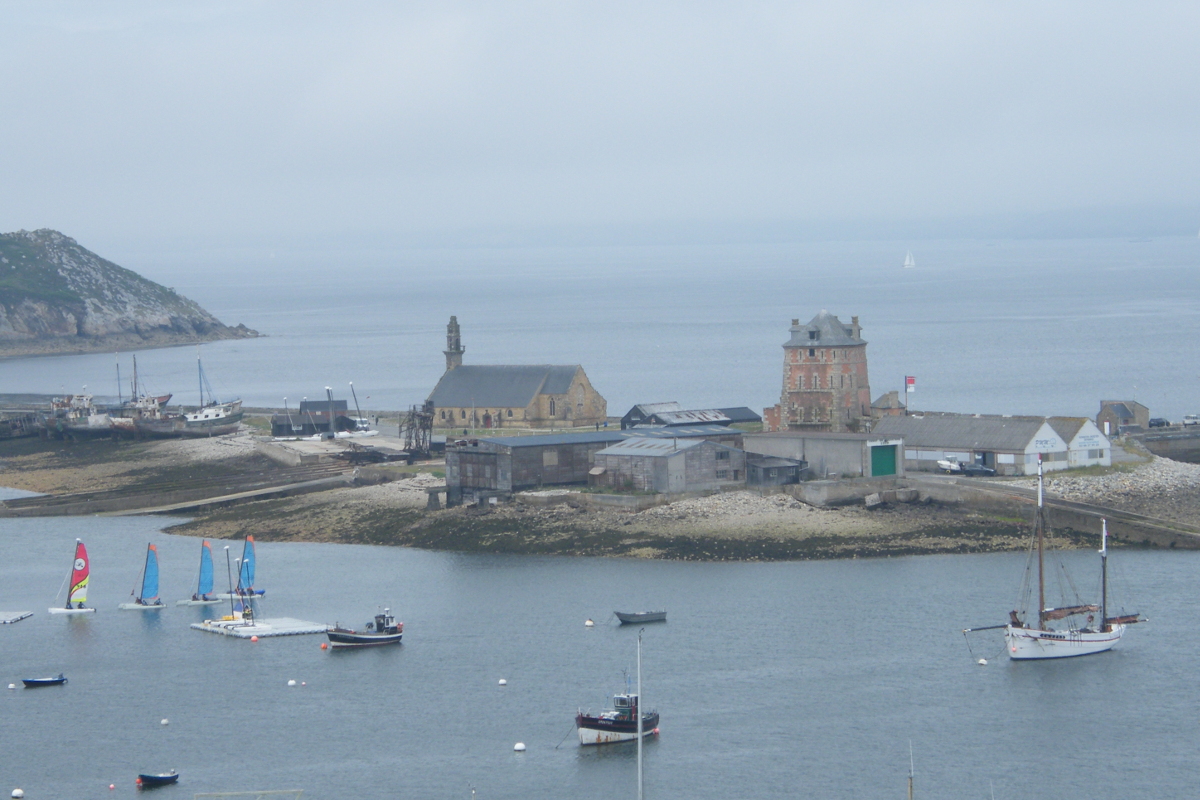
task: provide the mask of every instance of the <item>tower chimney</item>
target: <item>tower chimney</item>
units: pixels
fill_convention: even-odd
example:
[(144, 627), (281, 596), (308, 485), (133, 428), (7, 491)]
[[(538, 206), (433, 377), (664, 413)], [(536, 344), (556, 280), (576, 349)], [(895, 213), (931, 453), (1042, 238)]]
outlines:
[(462, 365), (462, 356), (465, 350), (461, 343), (460, 327), (455, 316), (451, 316), (447, 328), (447, 348), (444, 352), (446, 359), (446, 372), (450, 371)]

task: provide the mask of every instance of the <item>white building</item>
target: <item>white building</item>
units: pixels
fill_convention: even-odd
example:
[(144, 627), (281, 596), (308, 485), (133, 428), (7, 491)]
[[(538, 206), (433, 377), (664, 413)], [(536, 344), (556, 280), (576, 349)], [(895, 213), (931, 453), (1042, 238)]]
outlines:
[(1027, 475), (1036, 473), (1038, 457), (1041, 453), (1045, 471), (1066, 469), (1069, 465), (1068, 443), (1045, 418), (927, 413), (923, 415), (885, 417), (877, 421), (872, 430), (872, 435), (901, 436), (904, 441), (904, 465), (907, 470), (936, 471), (938, 460), (977, 464), (991, 468), (1001, 475)]
[(1072, 468), (1097, 465), (1102, 466), (1111, 466), (1111, 444), (1109, 440), (1090, 419), (1071, 417), (1052, 417), (1047, 420), (1061, 438), (1068, 443), (1068, 466)]

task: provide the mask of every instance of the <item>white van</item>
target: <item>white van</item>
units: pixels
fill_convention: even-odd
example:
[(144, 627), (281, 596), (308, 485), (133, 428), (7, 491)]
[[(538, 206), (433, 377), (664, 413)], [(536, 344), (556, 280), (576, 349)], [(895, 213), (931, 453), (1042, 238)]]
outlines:
[(1200, 415), (1194, 414), (1188, 414), (1183, 417), (1183, 426), (1194, 425), (1200, 425)]

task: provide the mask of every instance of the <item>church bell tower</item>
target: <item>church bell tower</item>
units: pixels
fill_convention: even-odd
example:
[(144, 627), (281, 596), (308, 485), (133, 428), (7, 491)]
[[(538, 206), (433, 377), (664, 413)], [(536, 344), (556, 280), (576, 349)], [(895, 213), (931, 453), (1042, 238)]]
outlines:
[(447, 328), (447, 348), (444, 352), (446, 359), (446, 372), (450, 371), (462, 365), (462, 357), (465, 350), (461, 344), (460, 328), (455, 315), (451, 316)]

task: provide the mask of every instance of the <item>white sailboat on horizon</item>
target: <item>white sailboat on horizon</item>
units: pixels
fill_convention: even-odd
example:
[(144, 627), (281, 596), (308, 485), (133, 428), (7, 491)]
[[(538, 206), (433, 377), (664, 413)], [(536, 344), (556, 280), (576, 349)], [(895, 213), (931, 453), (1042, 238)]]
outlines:
[(908, 251), (903, 265), (904, 269), (911, 269), (916, 267), (915, 259), (911, 251)]

